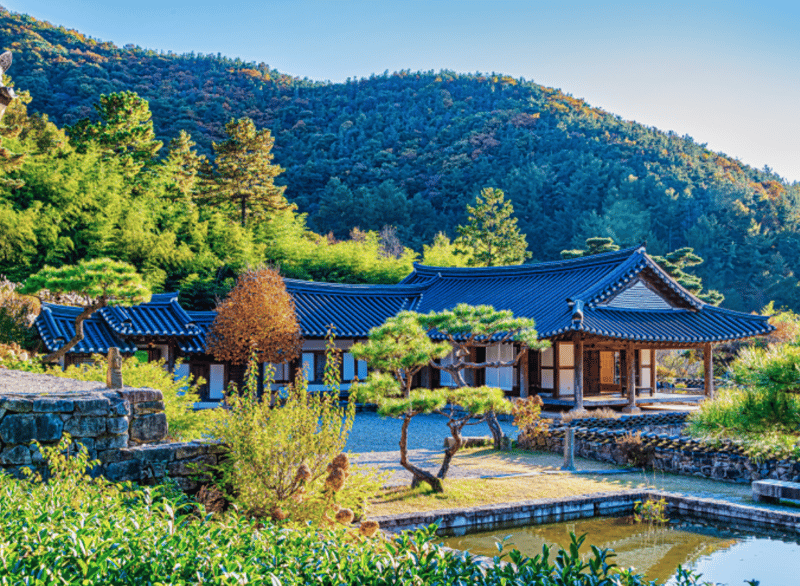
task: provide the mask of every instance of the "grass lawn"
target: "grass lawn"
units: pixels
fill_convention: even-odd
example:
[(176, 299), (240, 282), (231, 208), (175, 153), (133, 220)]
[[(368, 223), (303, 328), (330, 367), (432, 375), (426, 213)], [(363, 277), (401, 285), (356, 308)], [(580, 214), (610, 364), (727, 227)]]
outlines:
[(483, 448), (472, 450), (464, 450), (455, 457), (453, 463), (461, 469), (477, 475), (530, 474), (529, 476), (515, 476), (502, 478), (466, 478), (445, 480), (445, 493), (435, 494), (424, 485), (414, 490), (407, 488), (390, 488), (373, 501), (369, 509), (369, 515), (376, 516), (454, 508), (468, 508), (488, 504), (509, 503), (527, 500), (583, 495), (645, 487), (712, 498), (722, 498), (742, 503), (752, 502), (750, 484), (729, 484), (705, 479), (653, 472), (632, 471), (628, 473), (609, 475), (599, 474), (603, 470), (625, 470), (619, 466), (576, 458), (576, 468), (586, 474), (552, 473), (560, 468), (563, 458), (555, 453), (517, 451), (503, 452)]

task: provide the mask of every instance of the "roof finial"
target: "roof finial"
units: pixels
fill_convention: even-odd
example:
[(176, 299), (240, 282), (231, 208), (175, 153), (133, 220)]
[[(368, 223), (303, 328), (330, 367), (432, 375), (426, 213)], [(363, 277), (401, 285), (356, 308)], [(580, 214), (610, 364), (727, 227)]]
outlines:
[(570, 300), (570, 303), (573, 309), (572, 318), (571, 318), (573, 322), (578, 322), (582, 323), (584, 315), (583, 311), (584, 303), (583, 301), (578, 299), (579, 300)]

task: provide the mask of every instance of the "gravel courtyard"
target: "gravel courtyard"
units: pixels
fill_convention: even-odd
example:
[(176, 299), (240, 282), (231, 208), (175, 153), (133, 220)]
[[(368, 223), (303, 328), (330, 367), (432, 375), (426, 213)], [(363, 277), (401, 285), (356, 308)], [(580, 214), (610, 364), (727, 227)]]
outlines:
[[(376, 466), (384, 470), (392, 471), (392, 475), (387, 484), (392, 485), (408, 485), (412, 475), (399, 465), (399, 441), (402, 422), (400, 419), (384, 418), (373, 412), (358, 412), (345, 450), (356, 454), (356, 459), (359, 464)], [(410, 423), (408, 437), (409, 459), (412, 463), (435, 473), (438, 469), (443, 451), (444, 438), (450, 435), (446, 422), (447, 418), (441, 415), (432, 414), (415, 416)], [(465, 436), (492, 436), (486, 423), (466, 426), (461, 434)], [(479, 472), (452, 465), (448, 474), (448, 478), (478, 477)], [(499, 421), (505, 434), (513, 438), (517, 436), (517, 429), (508, 421)]]

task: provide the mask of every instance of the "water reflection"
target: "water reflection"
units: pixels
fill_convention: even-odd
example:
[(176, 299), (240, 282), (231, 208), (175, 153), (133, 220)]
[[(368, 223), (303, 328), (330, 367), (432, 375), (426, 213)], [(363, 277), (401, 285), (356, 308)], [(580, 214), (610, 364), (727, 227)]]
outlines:
[(588, 534), (584, 547), (586, 558), (590, 556), (589, 544), (615, 550), (616, 556), (613, 561), (623, 567), (632, 567), (652, 580), (669, 583), (679, 565), (701, 572), (704, 579), (721, 583), (742, 584), (745, 579), (757, 578), (764, 584), (793, 586), (800, 583), (797, 565), (800, 554), (797, 536), (758, 534), (729, 526), (721, 527), (694, 519), (677, 519), (664, 526), (651, 526), (641, 523), (634, 523), (631, 517), (602, 517), (549, 524), (507, 528), (497, 528), (483, 532), (445, 538), (444, 543), (452, 548), (470, 551), (474, 554), (492, 556), (497, 554), (496, 543), (508, 536), (505, 548), (515, 548), (530, 556), (540, 553), (544, 544), (568, 547), (571, 531), (577, 535)]

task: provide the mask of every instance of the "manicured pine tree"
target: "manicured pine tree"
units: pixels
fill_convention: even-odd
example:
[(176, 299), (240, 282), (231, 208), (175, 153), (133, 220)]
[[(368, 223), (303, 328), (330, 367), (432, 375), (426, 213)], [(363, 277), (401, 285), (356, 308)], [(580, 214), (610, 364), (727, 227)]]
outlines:
[(83, 322), (98, 310), (109, 305), (124, 303), (135, 303), (149, 300), (150, 293), (136, 269), (130, 264), (105, 258), (80, 261), (77, 265), (67, 265), (57, 268), (46, 266), (37, 273), (29, 277), (18, 293), (25, 295), (36, 295), (45, 290), (52, 294), (65, 294), (74, 293), (86, 299), (82, 312), (75, 318), (75, 336), (54, 352), (44, 357), (44, 362), (56, 362), (84, 338)]
[(560, 254), (563, 259), (567, 259), (576, 258), (609, 252), (613, 252), (619, 250), (619, 246), (615, 244), (613, 239), (608, 237), (592, 237), (585, 240), (586, 249), (582, 249), (562, 250)]
[[(428, 331), (435, 331), (445, 336), (452, 347), (452, 359), (445, 364), (431, 364), (436, 368), (448, 372), (458, 388), (464, 388), (464, 392), (468, 394), (472, 391), (464, 377), (465, 371), (515, 366), (531, 349), (536, 350), (549, 346), (547, 342), (539, 342), (533, 319), (515, 317), (510, 310), (497, 310), (487, 305), (472, 306), (462, 302), (452, 309), (420, 316), (418, 321)], [(472, 360), (472, 349), (479, 347), (488, 347), (513, 342), (521, 344), (521, 351), (509, 360), (501, 360), (476, 362)], [(446, 450), (442, 466), (442, 478), (446, 474), (451, 459), (462, 445), (461, 430), (470, 420), (463, 419), (449, 425), (454, 440), (450, 448)], [(492, 431), (495, 449), (501, 449), (504, 435), (493, 410), (487, 410), (483, 416)], [(503, 394), (500, 389), (492, 389), (496, 397), (502, 405)]]
[(400, 451), (400, 464), (413, 475), (412, 488), (425, 481), (434, 492), (443, 492), (442, 479), (408, 461), (408, 428), (413, 417), (420, 414), (434, 412), (446, 406), (447, 398), (444, 393), (425, 389), (412, 389), (413, 377), (432, 361), (446, 356), (450, 351), (449, 343), (433, 342), (418, 321), (419, 314), (407, 310), (386, 320), (384, 324), (371, 330), (367, 342), (353, 345), (350, 351), (356, 359), (367, 361), (371, 371), (365, 383), (358, 386), (357, 392), (360, 399), (378, 405), (378, 411), (383, 416), (401, 418), (402, 422), (399, 445)]
[(513, 207), (510, 201), (505, 201), (503, 191), (487, 187), (482, 190), (475, 206), (466, 206), (469, 217), (467, 226), (456, 227), (459, 236), (454, 243), (461, 249), (467, 251), (471, 256), (468, 266), (497, 266), (519, 264), (532, 257), (527, 250), (526, 236), (519, 231), (516, 218), (512, 217)]

